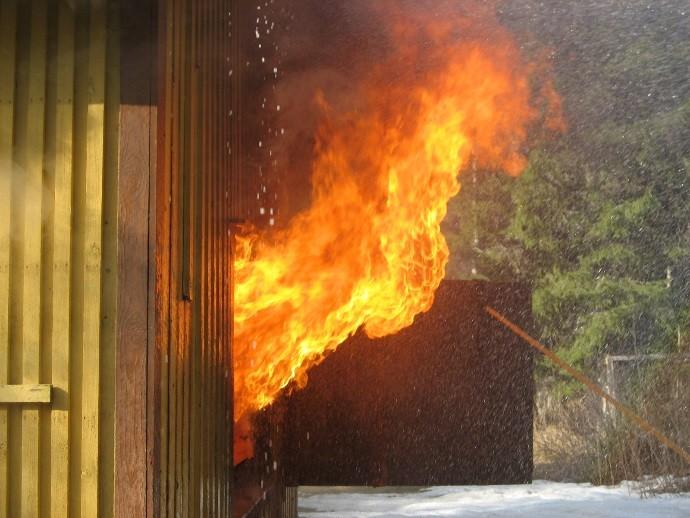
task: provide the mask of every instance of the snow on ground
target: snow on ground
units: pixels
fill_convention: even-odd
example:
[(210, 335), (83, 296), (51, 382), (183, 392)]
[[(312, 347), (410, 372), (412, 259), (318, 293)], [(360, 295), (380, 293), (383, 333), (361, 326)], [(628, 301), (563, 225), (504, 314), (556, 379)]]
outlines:
[(630, 482), (613, 487), (599, 487), (588, 484), (560, 483), (536, 480), (532, 485), (482, 486), (457, 486), (422, 488), (303, 487), (299, 491), (299, 517), (304, 518), (315, 518), (424, 517), (484, 516), (488, 517), (527, 516), (531, 518), (587, 517), (591, 518), (668, 517), (690, 517), (690, 494), (676, 495), (664, 495), (643, 499)]

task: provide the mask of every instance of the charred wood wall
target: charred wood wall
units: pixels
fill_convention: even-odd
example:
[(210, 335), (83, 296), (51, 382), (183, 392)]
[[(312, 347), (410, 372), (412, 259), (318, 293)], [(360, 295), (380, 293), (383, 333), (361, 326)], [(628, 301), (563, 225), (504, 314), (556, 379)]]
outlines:
[(232, 469), (231, 275), (232, 237), (229, 232), (229, 222), (236, 199), (233, 190), (235, 169), (231, 158), (232, 132), (232, 24), (237, 5), (233, 0), (170, 0), (159, 2), (158, 33), (159, 37), (157, 117), (157, 175), (155, 189), (156, 240), (155, 349), (149, 385), (154, 393), (151, 406), (153, 463), (152, 492), (149, 501), (150, 515), (164, 517), (228, 517), (231, 511)]
[(530, 325), (530, 292), (522, 285), (479, 282), (444, 281), (437, 292), (435, 302), (430, 311), (417, 317), (413, 325), (392, 336), (372, 340), (360, 332), (341, 346), (310, 372), (307, 386), (288, 397), (287, 418), (290, 450), (286, 454), (288, 485), (439, 485), (525, 483), (532, 479), (532, 448), (533, 358), (528, 347), (484, 312), (484, 305), (491, 305), (528, 329)]

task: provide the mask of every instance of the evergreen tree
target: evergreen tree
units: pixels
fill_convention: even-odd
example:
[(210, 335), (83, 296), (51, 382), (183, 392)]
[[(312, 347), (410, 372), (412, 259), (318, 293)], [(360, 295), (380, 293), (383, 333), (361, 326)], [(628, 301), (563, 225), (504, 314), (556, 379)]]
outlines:
[(552, 47), (557, 90), (561, 93), (570, 127), (558, 143), (545, 144), (531, 153), (528, 168), (518, 180), (491, 173), (464, 174), (461, 194), (451, 203), (444, 229), (450, 240), (451, 258), (447, 274), (463, 278), (477, 277), (495, 280), (519, 278), (533, 286), (533, 311), (543, 339), (579, 367), (598, 367), (603, 354), (638, 353), (673, 350), (686, 339), (690, 309), (690, 77), (690, 13), (681, 14), (684, 3), (674, 0), (653, 6), (636, 0), (625, 5), (611, 1), (548, 4), (531, 0), (520, 0), (504, 10), (504, 19), (519, 32), (524, 32), (525, 49)]

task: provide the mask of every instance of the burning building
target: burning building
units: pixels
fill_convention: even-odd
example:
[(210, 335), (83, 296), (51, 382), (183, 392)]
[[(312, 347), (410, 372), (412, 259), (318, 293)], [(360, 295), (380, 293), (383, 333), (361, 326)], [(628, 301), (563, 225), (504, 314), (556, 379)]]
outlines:
[[(33, 0), (1, 4), (0, 151), (4, 218), (0, 266), (0, 516), (225, 516), (236, 515), (290, 516), (295, 510), (295, 485), (305, 483), (409, 484), (528, 481), (531, 473), (531, 358), (481, 312), (491, 302), (527, 326), (529, 294), (520, 286), (442, 281), (449, 251), (439, 224), (471, 158), (484, 168), (520, 174), (530, 126), (541, 123), (557, 127), (550, 84), (536, 88), (531, 80), (540, 67), (524, 58), (485, 2), (322, 2), (237, 2), (233, 0), (69, 1)], [(241, 426), (246, 440), (233, 461), (233, 428)]]

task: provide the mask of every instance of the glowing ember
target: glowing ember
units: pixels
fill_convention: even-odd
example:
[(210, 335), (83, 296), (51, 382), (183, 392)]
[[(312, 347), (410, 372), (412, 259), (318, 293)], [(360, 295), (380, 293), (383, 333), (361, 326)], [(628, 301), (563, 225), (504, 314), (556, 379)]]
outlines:
[(416, 314), (430, 309), (448, 259), (448, 247), (440, 229), (448, 201), (460, 190), (458, 175), (474, 156), (479, 166), (519, 174), (526, 162), (521, 150), (530, 124), (539, 118), (541, 109), (530, 102), (533, 93), (528, 80), (533, 67), (523, 62), (511, 38), (492, 22), (490, 35), (485, 23), (480, 30), (451, 9), (442, 21), (426, 19), (430, 15), (399, 15), (388, 28), (399, 47), (382, 63), (377, 63), (365, 80), (357, 81), (352, 90), (360, 92), (362, 110), (336, 114), (323, 98), (319, 101), (324, 118), (318, 134), (312, 174), (313, 194), (311, 208), (295, 217), (287, 228), (267, 236), (248, 231), (237, 239), (235, 270), (235, 418), (268, 405), (289, 382), (305, 383), (307, 370), (362, 326), (371, 338), (391, 334), (411, 324)]

